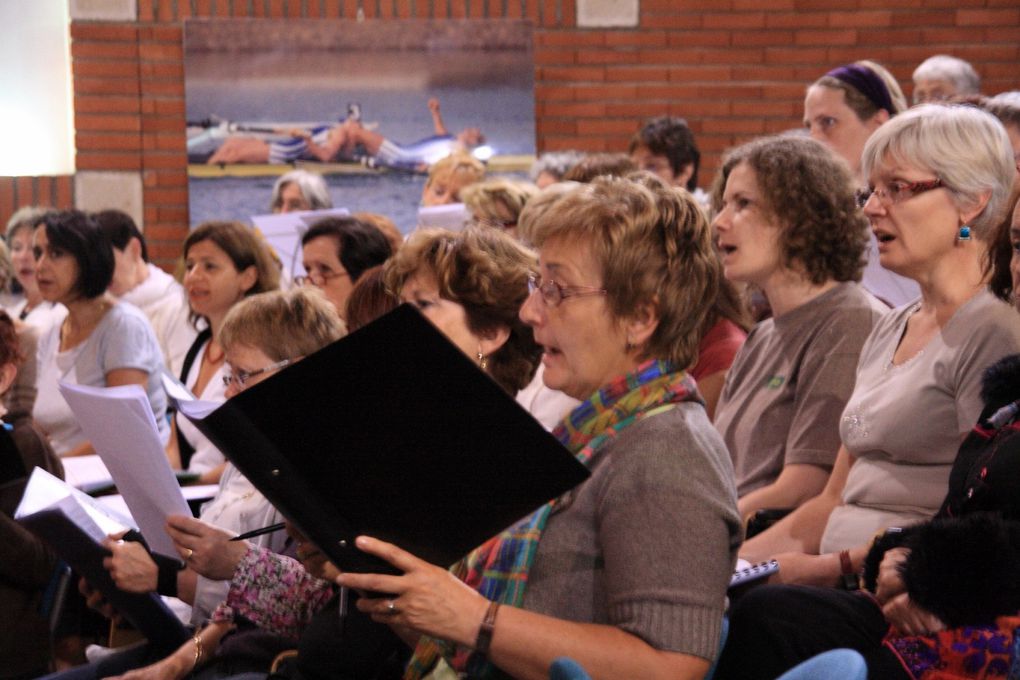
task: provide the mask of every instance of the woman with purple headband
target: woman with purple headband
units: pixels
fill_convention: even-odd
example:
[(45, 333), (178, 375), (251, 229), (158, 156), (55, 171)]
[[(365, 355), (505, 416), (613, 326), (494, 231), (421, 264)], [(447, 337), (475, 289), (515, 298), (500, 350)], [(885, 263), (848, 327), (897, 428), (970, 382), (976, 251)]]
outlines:
[(807, 90), (804, 107), (804, 126), (813, 138), (825, 144), (847, 161), (855, 175), (859, 176), (861, 155), (865, 142), (878, 127), (908, 107), (900, 86), (890, 72), (875, 62), (864, 60), (833, 69), (813, 83)]
[[(848, 163), (860, 187), (865, 184), (860, 170), (862, 153), (865, 143), (880, 126), (907, 108), (907, 102), (894, 76), (879, 64), (865, 59), (833, 69), (808, 87), (804, 105), (804, 125), (811, 137), (823, 143)], [(890, 306), (899, 306), (916, 298), (920, 293), (916, 284), (881, 267), (878, 261), (877, 242), (872, 237), (867, 255), (868, 261), (861, 280), (864, 288)]]

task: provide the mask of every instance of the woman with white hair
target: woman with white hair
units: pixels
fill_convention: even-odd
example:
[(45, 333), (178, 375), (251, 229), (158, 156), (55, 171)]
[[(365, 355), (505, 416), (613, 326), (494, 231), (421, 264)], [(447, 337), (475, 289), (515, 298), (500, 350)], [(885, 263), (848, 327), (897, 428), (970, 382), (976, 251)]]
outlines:
[(327, 209), (332, 208), (333, 204), (325, 181), (321, 175), (304, 170), (298, 169), (289, 172), (281, 176), (274, 184), (270, 206), (273, 213), (283, 213), (301, 211)]
[(957, 96), (968, 95), (978, 95), (980, 91), (980, 78), (970, 62), (948, 55), (935, 55), (927, 59), (916, 68), (912, 77), (914, 84), (913, 100), (914, 104), (943, 101)]
[(857, 614), (866, 619), (858, 629), (875, 633), (879, 646), (890, 625), (902, 630), (916, 629), (921, 614), (909, 599), (842, 598), (834, 588), (854, 589), (873, 536), (891, 527), (904, 527), (930, 519), (941, 505), (958, 447), (982, 411), (981, 376), (985, 368), (1020, 349), (1020, 316), (987, 289), (986, 243), (1004, 214), (1015, 171), (1004, 129), (991, 115), (974, 107), (923, 105), (897, 117), (874, 134), (865, 147), (862, 164), (870, 185), (860, 198), (879, 243), (882, 265), (919, 282), (922, 297), (914, 303), (889, 313), (876, 324), (861, 353), (855, 388), (839, 425), (842, 445), (825, 491), (768, 530), (747, 542), (740, 552), (750, 559), (778, 558), (781, 582), (826, 587), (812, 590), (770, 585), (753, 590), (731, 610), (731, 654), (725, 654), (718, 678), (773, 678), (803, 658), (798, 655), (827, 649), (830, 619)]

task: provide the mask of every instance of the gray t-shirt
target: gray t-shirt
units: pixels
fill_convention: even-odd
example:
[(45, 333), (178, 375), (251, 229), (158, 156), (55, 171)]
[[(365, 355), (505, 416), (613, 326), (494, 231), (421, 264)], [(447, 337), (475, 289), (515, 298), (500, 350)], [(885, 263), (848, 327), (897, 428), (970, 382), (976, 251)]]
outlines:
[(961, 441), (972, 428), (982, 408), (980, 389), (983, 370), (1004, 356), (1020, 352), (1020, 314), (985, 290), (964, 303), (919, 354), (896, 366), (891, 362), (916, 304), (897, 309), (879, 322), (861, 353), (857, 383), (840, 422), (841, 441), (855, 458), (843, 492), (843, 504), (831, 513), (821, 545), (822, 552), (832, 552), (862, 544), (883, 528), (911, 524), (928, 519), (937, 511), (947, 491), (949, 473)]
[(530, 571), (523, 604), (525, 609), (567, 620), (617, 626), (659, 649), (712, 659), (716, 655), (728, 584), (742, 535), (730, 465), (723, 443), (699, 404), (683, 403), (633, 424), (598, 451), (591, 465), (592, 477), (573, 492), (550, 516)]
[(889, 310), (857, 283), (840, 283), (830, 290), (782, 316), (762, 321), (752, 330), (729, 371), (715, 417), (715, 426), (723, 436), (733, 461), (738, 497), (773, 483), (787, 464), (809, 464), (831, 469), (840, 445), (838, 426), (841, 413), (853, 389), (859, 354), (874, 324)]
[(148, 374), (146, 391), (154, 417), (164, 443), (170, 434), (166, 414), (166, 398), (161, 381), (163, 356), (148, 319), (136, 307), (119, 301), (109, 309), (85, 341), (66, 351), (60, 353), (60, 324), (56, 324), (40, 339), (38, 349), (38, 391), (32, 416), (45, 432), (58, 455), (63, 455), (85, 441), (85, 437), (74, 416), (58, 389), (58, 381), (100, 387), (106, 386), (106, 375), (114, 369), (138, 369)]

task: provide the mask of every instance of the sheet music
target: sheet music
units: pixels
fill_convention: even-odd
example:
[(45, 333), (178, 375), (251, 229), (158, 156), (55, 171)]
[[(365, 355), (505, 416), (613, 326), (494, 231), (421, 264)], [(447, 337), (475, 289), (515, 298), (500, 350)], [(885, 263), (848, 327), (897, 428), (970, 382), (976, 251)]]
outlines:
[(103, 507), (99, 502), (69, 485), (41, 468), (35, 467), (26, 486), (22, 499), (14, 513), (14, 518), (19, 519), (50, 508), (59, 508), (78, 526), (99, 544), (109, 535), (137, 527), (130, 519), (121, 515), (112, 509)]
[(146, 393), (140, 385), (112, 387), (91, 387), (60, 382), (60, 390), (90, 442), (111, 473), (119, 491), (123, 495), (149, 546), (155, 552), (175, 558), (179, 555), (165, 529), (167, 517), (173, 515), (191, 516), (190, 510), (166, 456)]

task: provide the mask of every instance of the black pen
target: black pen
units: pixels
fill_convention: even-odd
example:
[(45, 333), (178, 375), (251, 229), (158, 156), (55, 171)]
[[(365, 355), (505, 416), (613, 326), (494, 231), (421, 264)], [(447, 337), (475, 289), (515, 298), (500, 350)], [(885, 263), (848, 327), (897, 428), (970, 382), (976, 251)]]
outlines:
[(245, 540), (251, 538), (278, 531), (285, 528), (286, 524), (281, 522), (276, 524), (246, 532), (228, 540), (233, 541)]

